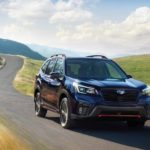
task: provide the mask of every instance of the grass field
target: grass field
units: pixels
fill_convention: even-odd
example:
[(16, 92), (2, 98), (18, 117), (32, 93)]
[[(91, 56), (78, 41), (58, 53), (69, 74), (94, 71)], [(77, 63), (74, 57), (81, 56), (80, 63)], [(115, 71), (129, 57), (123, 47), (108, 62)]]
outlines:
[(24, 64), (22, 68), (18, 73), (13, 83), (15, 88), (16, 88), (17, 91), (21, 92), (21, 93), (26, 95), (33, 96), (34, 82), (35, 76), (42, 64), (42, 61), (34, 60), (28, 58), (24, 58)]
[(127, 57), (119, 58), (115, 60), (127, 73), (128, 74), (132, 75), (134, 78), (142, 81), (145, 82), (145, 83), (150, 85), (150, 54), (148, 55), (140, 55)]
[[(142, 81), (150, 85), (150, 55), (142, 55), (138, 56), (134, 56), (126, 57), (115, 59), (115, 60), (127, 73), (128, 74), (132, 75), (134, 78)], [(17, 90), (24, 94), (32, 96), (33, 94), (33, 89), (35, 76), (39, 69), (42, 63), (41, 61), (32, 60), (27, 58), (25, 58), (24, 61), (24, 65), (22, 69), (19, 72), (16, 77), (14, 81), (14, 85)]]

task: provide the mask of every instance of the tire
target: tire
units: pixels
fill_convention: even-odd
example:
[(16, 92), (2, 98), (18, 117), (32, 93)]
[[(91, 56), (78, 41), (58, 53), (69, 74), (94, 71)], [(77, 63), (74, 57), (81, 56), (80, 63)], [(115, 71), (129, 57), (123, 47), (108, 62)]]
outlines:
[(34, 99), (35, 101), (35, 112), (36, 116), (41, 117), (45, 118), (44, 117), (46, 116), (47, 112), (48, 111), (44, 108), (42, 108), (41, 103), (41, 99), (40, 92), (37, 92)]
[(73, 126), (73, 120), (71, 118), (71, 108), (69, 104), (69, 102), (67, 98), (63, 98), (61, 101), (59, 110), (60, 112), (60, 123), (63, 128), (67, 129), (71, 129)]
[(127, 124), (129, 128), (143, 128), (145, 124), (145, 121), (143, 120), (140, 120), (136, 121), (127, 121)]

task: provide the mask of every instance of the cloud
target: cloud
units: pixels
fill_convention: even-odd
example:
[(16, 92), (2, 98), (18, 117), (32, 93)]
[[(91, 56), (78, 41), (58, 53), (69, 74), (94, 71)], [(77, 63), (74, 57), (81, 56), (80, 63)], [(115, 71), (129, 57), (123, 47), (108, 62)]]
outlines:
[[(56, 1), (48, 0), (25, 0), (27, 1), (21, 0), (2, 0), (4, 1), (0, 1), (0, 13), (1, 23), (0, 25), (1, 29), (0, 33), (1, 37), (20, 41), (25, 42), (35, 43), (52, 44), (57, 43), (57, 47), (58, 45), (57, 39), (56, 35), (57, 29), (61, 24), (60, 23), (56, 23), (60, 20), (63, 25), (68, 25), (69, 23), (71, 27), (73, 22), (79, 23), (77, 22), (83, 22), (87, 19), (91, 17), (91, 12), (87, 11), (88, 10), (83, 9), (83, 5), (85, 1), (86, 0), (54, 0)], [(59, 45), (63, 44), (64, 43), (60, 42)], [(51, 24), (50, 20), (52, 20)], [(52, 24), (55, 22), (56, 24)]]
[(61, 0), (57, 1), (54, 3), (50, 0), (25, 0), (27, 1), (19, 0), (8, 0), (0, 2), (0, 11), (5, 13), (11, 18), (26, 25), (31, 25), (36, 21), (41, 22), (39, 21), (44, 20), (48, 23), (58, 23), (74, 22), (78, 22), (87, 20), (91, 18), (92, 17), (92, 13), (89, 11), (82, 8), (84, 7), (82, 7), (86, 0), (70, 0), (64, 1), (66, 0)]
[(131, 24), (144, 24), (150, 22), (150, 8), (148, 7), (142, 7), (137, 9), (136, 10), (136, 11), (131, 14), (129, 15), (131, 16), (128, 16), (124, 23)]
[(92, 14), (88, 11), (79, 9), (74, 9), (76, 10), (61, 11), (56, 12), (50, 19), (50, 23), (59, 23), (74, 22), (79, 22), (87, 20), (92, 18)]
[(121, 22), (115, 23), (111, 21), (106, 21), (102, 23), (86, 22), (71, 28), (72, 29), (64, 28), (60, 28), (58, 32), (57, 33), (57, 37), (59, 37), (62, 41), (67, 42), (68, 40), (71, 41), (77, 45), (81, 47), (84, 47), (89, 50), (94, 48), (97, 49), (103, 49), (108, 50), (108, 55), (110, 52), (125, 53), (134, 53), (136, 50), (136, 53), (142, 53), (141, 48), (145, 53), (145, 51), (150, 53), (150, 49), (148, 49), (144, 51), (145, 47), (149, 47), (150, 39), (150, 8), (148, 7), (142, 7), (137, 9), (128, 16), (125, 20)]
[(55, 5), (55, 10), (53, 14), (50, 18), (50, 23), (58, 23), (75, 22), (79, 22), (91, 19), (92, 17), (92, 13), (84, 8), (83, 9), (83, 4), (88, 0), (69, 0), (67, 1), (62, 0), (58, 1)]
[(25, 0), (27, 1), (19, 0), (9, 0), (0, 3), (0, 11), (7, 13), (7, 15), (11, 18), (17, 20), (15, 21), (25, 22), (25, 23), (29, 22), (33, 22), (33, 21), (45, 18), (49, 18), (50, 15), (53, 8), (53, 5), (50, 0)]
[(60, 0), (56, 2), (58, 3), (55, 4), (55, 9), (58, 11), (63, 11), (72, 10), (70, 9), (78, 8), (82, 7), (82, 6), (86, 0), (66, 0), (68, 1), (64, 0)]

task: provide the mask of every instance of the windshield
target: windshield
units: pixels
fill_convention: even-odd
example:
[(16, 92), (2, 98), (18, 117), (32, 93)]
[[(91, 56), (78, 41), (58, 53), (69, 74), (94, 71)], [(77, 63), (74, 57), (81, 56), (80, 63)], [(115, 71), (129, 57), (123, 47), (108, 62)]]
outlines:
[(87, 79), (104, 80), (119, 80), (127, 78), (126, 74), (123, 72), (117, 64), (110, 60), (91, 59), (85, 59), (77, 58), (79, 59), (73, 58), (71, 59), (72, 58), (66, 60), (66, 75), (72, 77), (72, 78), (81, 79)]

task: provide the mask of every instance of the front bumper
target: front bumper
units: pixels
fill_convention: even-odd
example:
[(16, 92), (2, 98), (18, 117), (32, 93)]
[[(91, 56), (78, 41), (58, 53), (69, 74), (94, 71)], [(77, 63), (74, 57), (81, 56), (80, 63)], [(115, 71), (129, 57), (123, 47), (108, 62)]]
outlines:
[(141, 118), (146, 120), (150, 119), (150, 105), (142, 106), (127, 107), (125, 106), (112, 106), (98, 105), (100, 106), (95, 106), (90, 112), (90, 114), (88, 110), (87, 113), (88, 114), (81, 114), (73, 115), (74, 118), (87, 118), (92, 117), (109, 118), (119, 118), (123, 119), (134, 118), (140, 119)]
[(89, 115), (90, 116), (108, 116), (106, 115), (111, 116), (111, 115), (114, 116), (135, 116), (133, 115), (137, 116), (140, 115), (142, 117), (146, 117), (147, 112), (146, 112), (145, 108), (141, 106), (131, 107), (116, 107), (112, 106), (114, 107), (110, 106), (96, 106), (93, 110)]
[(129, 118), (143, 118), (146, 120), (150, 119), (150, 97), (140, 97), (137, 101), (133, 102), (117, 102), (105, 101), (99, 96), (93, 96), (80, 94), (76, 94), (74, 97), (73, 95), (71, 100), (72, 102), (72, 117), (75, 118), (79, 118), (98, 117), (110, 117)]

